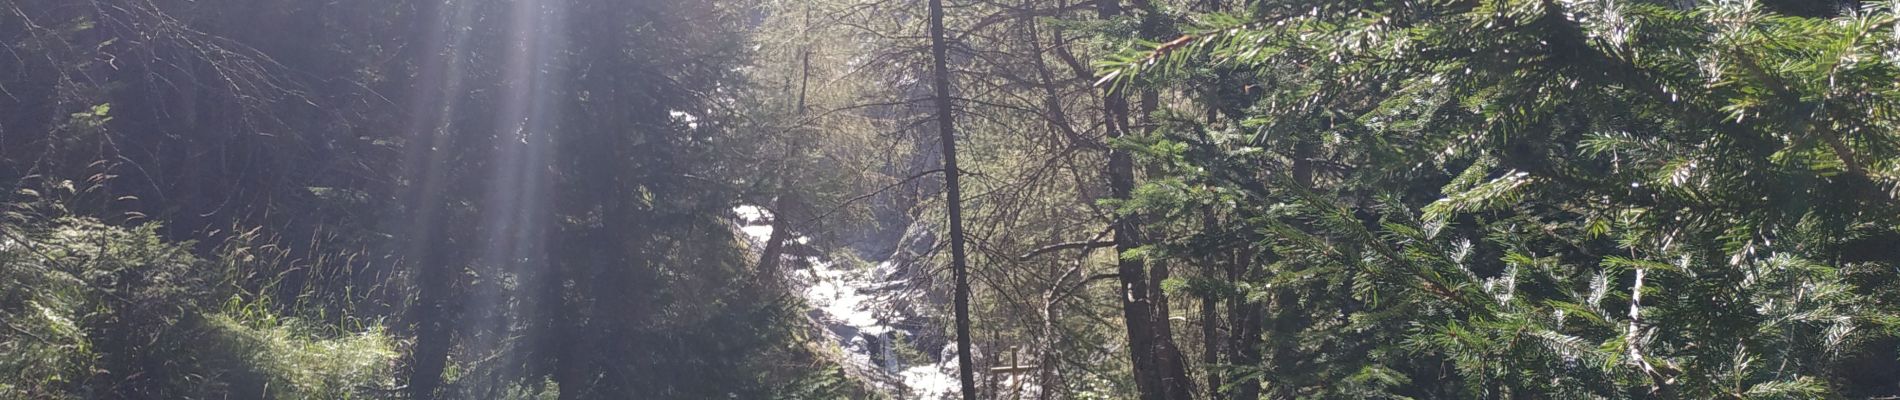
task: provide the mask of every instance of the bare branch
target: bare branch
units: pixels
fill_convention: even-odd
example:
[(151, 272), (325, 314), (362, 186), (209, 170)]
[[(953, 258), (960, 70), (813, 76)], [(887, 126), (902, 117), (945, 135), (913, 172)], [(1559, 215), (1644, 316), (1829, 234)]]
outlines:
[(834, 206), (829, 210), (818, 216), (805, 221), (806, 224), (822, 220), (849, 206), (854, 203), (877, 195), (896, 187), (904, 185), (921, 178), (933, 174), (942, 172), (945, 170), (940, 168), (921, 172), (895, 183), (888, 185), (877, 190), (848, 199)]
[(1092, 250), (1097, 248), (1112, 247), (1116, 243), (1112, 241), (1079, 241), (1073, 242), (1059, 243), (1036, 249), (1030, 252), (1017, 257), (1019, 261), (1026, 261), (1032, 258), (1040, 255), (1064, 250), (1077, 249)]

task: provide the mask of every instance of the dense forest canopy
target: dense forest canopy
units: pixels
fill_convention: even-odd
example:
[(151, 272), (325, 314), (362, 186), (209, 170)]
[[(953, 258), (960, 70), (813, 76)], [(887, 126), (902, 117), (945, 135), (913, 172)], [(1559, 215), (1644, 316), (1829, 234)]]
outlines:
[(1857, 0), (0, 0), (0, 338), (0, 399), (808, 399), (1785, 398), (1900, 399), (1900, 1)]

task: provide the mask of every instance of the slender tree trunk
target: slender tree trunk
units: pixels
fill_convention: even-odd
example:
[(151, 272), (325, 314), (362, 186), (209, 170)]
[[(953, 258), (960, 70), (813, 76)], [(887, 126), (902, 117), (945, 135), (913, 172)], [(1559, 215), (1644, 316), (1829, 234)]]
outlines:
[[(1117, 255), (1117, 271), (1132, 368), (1138, 394), (1141, 400), (1166, 400), (1163, 379), (1157, 364), (1152, 324), (1153, 304), (1150, 299), (1146, 268), (1141, 260), (1119, 257), (1138, 247), (1136, 235), (1138, 225), (1132, 216), (1117, 212), (1112, 223), (1114, 247)], [(1135, 183), (1132, 157), (1128, 152), (1110, 146), (1106, 175), (1109, 181), (1110, 197), (1119, 200), (1130, 199)], [(1111, 89), (1104, 94), (1103, 107), (1108, 139), (1112, 141), (1127, 135), (1129, 106), (1126, 98), (1118, 91)], [(1097, 3), (1099, 17), (1104, 20), (1115, 18), (1121, 14), (1120, 0), (1105, 0)]]
[[(447, 356), (452, 345), (454, 309), (448, 300), (453, 281), (452, 268), (457, 268), (440, 255), (425, 258), (418, 263), (418, 303), (415, 317), (417, 322), (416, 341), (412, 356), (412, 368), (409, 386), (412, 399), (434, 399), (442, 383), (442, 373), (445, 369)], [(432, 253), (442, 253), (445, 249), (433, 248), (424, 251)], [(434, 238), (422, 239), (434, 242)]]
[[(1261, 348), (1264, 344), (1261, 335), (1261, 322), (1265, 310), (1247, 303), (1243, 294), (1235, 294), (1229, 301), (1231, 326), (1229, 352), (1229, 365), (1259, 368), (1261, 359)], [(1254, 400), (1259, 398), (1262, 390), (1261, 380), (1257, 377), (1237, 379), (1232, 385), (1229, 398), (1239, 400)]]
[(798, 116), (803, 117), (807, 109), (807, 100), (811, 70), (811, 43), (812, 39), (809, 34), (811, 28), (811, 4), (808, 3), (803, 11), (803, 26), (800, 33), (803, 40), (802, 41), (799, 55), (800, 61), (800, 79), (796, 105), (796, 112)]
[[(1150, 266), (1148, 285), (1153, 307), (1151, 331), (1157, 363), (1160, 372), (1165, 395), (1169, 400), (1185, 400), (1193, 398), (1193, 382), (1187, 372), (1185, 359), (1174, 339), (1172, 328), (1171, 307), (1166, 294), (1162, 289), (1162, 283), (1171, 277), (1170, 265), (1164, 263), (1157, 263)], [(1139, 97), (1141, 129), (1144, 133), (1152, 130), (1156, 124), (1151, 117), (1158, 109), (1158, 92), (1151, 88), (1143, 88)], [(1132, 160), (1129, 175), (1132, 183)], [(1144, 1), (1137, 0), (1139, 4), (1146, 5)], [(1132, 244), (1138, 246), (1142, 243), (1138, 241)]]
[[(1127, 326), (1129, 344), (1137, 387), (1143, 400), (1163, 400), (1162, 381), (1156, 362), (1152, 323), (1153, 306), (1149, 293), (1146, 269), (1142, 260), (1121, 258), (1119, 254), (1124, 254), (1138, 247), (1135, 231), (1139, 227), (1132, 217), (1118, 213), (1113, 222), (1113, 239), (1116, 251), (1118, 279), (1121, 286), (1124, 318)], [(1114, 149), (1110, 151), (1107, 173), (1110, 183), (1111, 198), (1122, 200), (1131, 198), (1134, 182), (1131, 156), (1124, 150)], [(1104, 101), (1108, 120), (1110, 140), (1122, 137), (1127, 113), (1127, 102), (1117, 94), (1110, 94)]]
[(413, 36), (421, 41), (409, 43), (404, 51), (410, 60), (420, 60), (406, 104), (409, 114), (405, 129), (415, 142), (407, 167), (409, 173), (420, 174), (418, 187), (406, 199), (419, 210), (412, 217), (410, 237), (411, 259), (417, 269), (417, 300), (410, 311), (411, 320), (415, 322), (417, 342), (411, 355), (408, 388), (411, 399), (428, 400), (436, 398), (452, 339), (452, 318), (448, 300), (457, 266), (447, 262), (445, 255), (449, 241), (444, 239), (446, 216), (442, 215), (442, 197), (446, 183), (446, 135), (442, 132), (444, 88), (449, 55), (443, 54), (448, 34), (442, 23), (446, 19), (440, 1), (420, 1), (413, 17)]
[[(1076, 130), (1064, 107), (1062, 93), (1057, 90), (1064, 86), (1056, 77), (1043, 55), (1045, 45), (1041, 40), (1041, 29), (1037, 18), (1026, 18), (1024, 33), (1020, 40), (1026, 43), (1026, 50), (1036, 55), (1030, 58), (1042, 88), (1044, 117), (1048, 124), (1072, 143), (1083, 143), (1090, 140)], [(1051, 29), (1050, 42), (1059, 46), (1063, 41), (1064, 35), (1062, 28)], [(1024, 0), (1020, 6), (1031, 10), (1040, 0)]]
[[(1264, 359), (1265, 379), (1270, 381), (1277, 378), (1291, 377), (1302, 372), (1298, 367), (1301, 356), (1299, 349), (1299, 334), (1313, 323), (1308, 311), (1301, 303), (1299, 296), (1299, 290), (1320, 290), (1319, 285), (1310, 284), (1301, 288), (1289, 286), (1275, 291), (1269, 304), (1271, 308), (1266, 326), (1268, 330), (1266, 337), (1268, 346), (1271, 350)], [(1265, 394), (1272, 399), (1295, 397), (1294, 388), (1284, 385), (1267, 385)]]
[[(1261, 320), (1264, 315), (1264, 309), (1248, 303), (1246, 294), (1236, 291), (1228, 297), (1229, 323), (1228, 365), (1259, 368), (1261, 348), (1264, 344), (1261, 339)], [(1238, 378), (1232, 383), (1228, 398), (1239, 400), (1258, 400), (1261, 389), (1259, 378)], [(1237, 284), (1244, 278), (1249, 265), (1255, 261), (1250, 250), (1240, 250), (1232, 254), (1233, 262), (1228, 265), (1227, 276), (1229, 284)]]
[(1058, 333), (1055, 327), (1058, 311), (1057, 295), (1053, 290), (1044, 295), (1040, 336), (1042, 340), (1038, 355), (1039, 371), (1037, 400), (1049, 400), (1054, 399), (1054, 394), (1059, 385), (1058, 380), (1060, 374), (1058, 352)]
[(954, 113), (950, 90), (950, 76), (942, 0), (928, 0), (929, 33), (931, 45), (936, 112), (943, 157), (950, 246), (952, 257), (952, 269), (955, 282), (954, 295), (954, 307), (958, 365), (963, 400), (976, 400), (977, 394), (973, 367), (970, 331), (969, 302), (970, 293), (962, 223), (961, 193), (959, 183), (960, 171), (957, 160)]
[[(1205, 372), (1207, 400), (1221, 399), (1226, 381), (1221, 371), (1232, 359), (1223, 360), (1223, 356), (1230, 354), (1220, 351), (1227, 342), (1220, 332), (1221, 318), (1218, 308), (1222, 298), (1217, 292), (1209, 291), (1200, 296), (1200, 316), (1202, 323), (1202, 363), (1207, 366)], [(1219, 245), (1202, 251), (1211, 255), (1204, 260), (1202, 278), (1211, 280), (1225, 275), (1228, 279), (1230, 287), (1236, 287), (1232, 273), (1238, 260), (1231, 256), (1236, 250), (1225, 252), (1215, 251)], [(1219, 215), (1213, 205), (1202, 206), (1202, 234), (1210, 237), (1226, 234), (1220, 231)], [(1205, 112), (1205, 123), (1211, 128), (1219, 122), (1219, 110), (1210, 106)], [(1236, 321), (1230, 319), (1228, 323), (1231, 331)], [(1206, 103), (1213, 104), (1211, 99)]]
[[(778, 179), (783, 185), (779, 188), (780, 195), (774, 199), (770, 212), (772, 216), (771, 231), (762, 250), (757, 272), (762, 282), (776, 287), (781, 281), (780, 271), (784, 242), (791, 239), (789, 205), (793, 202), (786, 200), (796, 183), (795, 179), (788, 181), (784, 175)], [(811, 71), (811, 55), (809, 31), (811, 27), (811, 5), (807, 4), (804, 10), (803, 25), (800, 35), (803, 40), (799, 55), (799, 82), (794, 113), (799, 118), (805, 117), (807, 110), (807, 101)], [(785, 153), (787, 160), (797, 156), (801, 149), (800, 142), (792, 144)]]
[[(1202, 363), (1206, 365), (1206, 386), (1208, 399), (1219, 399), (1223, 380), (1217, 366), (1221, 363), (1220, 354), (1221, 338), (1219, 332), (1219, 318), (1217, 306), (1220, 299), (1216, 293), (1209, 291), (1200, 297), (1200, 318), (1202, 326)], [(1203, 207), (1203, 234), (1211, 234), (1217, 230), (1218, 225), (1213, 207)], [(1203, 276), (1211, 280), (1219, 271), (1220, 256), (1208, 257), (1204, 265)]]
[(1150, 269), (1149, 289), (1155, 310), (1150, 316), (1155, 320), (1151, 325), (1155, 355), (1166, 398), (1172, 400), (1187, 400), (1193, 398), (1194, 385), (1186, 370), (1185, 358), (1175, 342), (1172, 331), (1169, 301), (1160, 288), (1162, 282), (1171, 277), (1171, 272), (1167, 265), (1156, 263)]
[[(992, 372), (984, 376), (984, 389), (986, 393), (990, 393), (992, 397), (1000, 397), (1002, 394), (1000, 383), (1001, 377), (1010, 372)], [(993, 351), (999, 351), (1005, 347), (1000, 337), (1000, 331), (996, 330), (989, 331), (990, 337), (985, 343), (987, 348), (994, 349)], [(1005, 358), (1000, 354), (991, 354), (985, 361), (987, 362), (986, 369), (992, 369), (1001, 366), (1014, 366), (1014, 364), (1005, 364), (1001, 362)]]
[(780, 271), (784, 243), (791, 238), (789, 218), (785, 213), (786, 202), (783, 193), (779, 198), (775, 199), (773, 207), (768, 211), (772, 213), (771, 231), (761, 252), (761, 258), (758, 264), (757, 277), (766, 284), (776, 286), (781, 280)]
[(1200, 318), (1202, 325), (1202, 364), (1207, 365), (1205, 379), (1207, 398), (1219, 398), (1223, 382), (1222, 375), (1216, 368), (1221, 363), (1219, 349), (1221, 341), (1218, 331), (1219, 320), (1217, 308), (1218, 298), (1211, 294), (1200, 297)]
[[(1149, 333), (1152, 337), (1151, 341), (1163, 395), (1170, 400), (1185, 400), (1193, 398), (1194, 384), (1187, 372), (1185, 360), (1174, 339), (1171, 322), (1171, 307), (1165, 292), (1161, 289), (1162, 283), (1171, 276), (1170, 266), (1164, 263), (1147, 266), (1150, 270), (1148, 283), (1152, 322)], [(1156, 125), (1151, 116), (1159, 109), (1159, 92), (1148, 86), (1139, 92), (1139, 118), (1141, 131), (1145, 133), (1153, 130)], [(1147, 11), (1142, 18), (1139, 35), (1146, 39), (1152, 40), (1160, 36), (1161, 23), (1148, 0), (1132, 0), (1135, 7)], [(1121, 176), (1131, 191), (1134, 183), (1132, 158), (1118, 166), (1124, 170), (1112, 172)], [(1130, 248), (1141, 245), (1138, 232), (1131, 230), (1130, 243), (1126, 243)], [(1123, 217), (1130, 221), (1129, 227), (1139, 230), (1139, 223), (1132, 217)], [(1127, 193), (1123, 193), (1118, 199), (1128, 200)], [(1116, 150), (1126, 156), (1126, 151)]]
[[(1272, 307), (1268, 335), (1271, 351), (1265, 360), (1266, 376), (1270, 378), (1293, 373), (1302, 355), (1298, 350), (1298, 334), (1313, 323), (1311, 315), (1299, 299), (1301, 289), (1291, 285), (1282, 285), (1274, 291), (1270, 305)], [(1310, 191), (1315, 185), (1315, 170), (1311, 161), (1318, 150), (1317, 144), (1304, 138), (1296, 138), (1291, 156), (1291, 173), (1295, 184)], [(1291, 388), (1276, 386), (1268, 386), (1272, 398), (1292, 397)], [(1302, 289), (1311, 292), (1324, 292), (1319, 282), (1315, 282)], [(1310, 223), (1301, 223), (1298, 228), (1311, 231)]]

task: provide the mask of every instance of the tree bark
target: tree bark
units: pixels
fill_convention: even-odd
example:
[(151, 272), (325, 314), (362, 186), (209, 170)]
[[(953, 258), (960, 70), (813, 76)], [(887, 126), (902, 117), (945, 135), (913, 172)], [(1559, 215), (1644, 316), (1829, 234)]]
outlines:
[[(415, 323), (417, 341), (412, 351), (408, 388), (411, 399), (434, 400), (442, 383), (442, 374), (452, 342), (452, 318), (449, 299), (456, 267), (447, 262), (442, 201), (447, 177), (446, 135), (442, 131), (445, 76), (449, 56), (441, 53), (447, 44), (448, 33), (442, 23), (445, 18), (441, 1), (420, 1), (412, 18), (413, 37), (421, 38), (420, 43), (409, 43), (403, 51), (410, 59), (420, 61), (406, 101), (407, 110), (406, 133), (415, 140), (417, 148), (411, 148), (406, 172), (421, 175), (407, 200), (417, 210), (412, 217), (409, 241), (417, 278), (417, 300), (410, 311), (410, 320)], [(420, 147), (430, 142), (434, 146)]]
[[(1220, 321), (1217, 306), (1220, 300), (1217, 293), (1209, 291), (1200, 296), (1200, 317), (1202, 332), (1202, 363), (1208, 366), (1205, 378), (1208, 399), (1219, 399), (1224, 380), (1217, 367), (1221, 362), (1219, 326)], [(1216, 214), (1211, 206), (1203, 208), (1203, 234), (1211, 234), (1216, 232), (1218, 226)], [(1203, 276), (1207, 279), (1212, 279), (1220, 270), (1218, 263), (1222, 257), (1216, 256), (1208, 258), (1204, 265)]]
[[(791, 239), (791, 219), (788, 206), (792, 203), (786, 199), (796, 185), (795, 177), (789, 180), (782, 175), (778, 180), (782, 185), (778, 190), (779, 196), (775, 198), (769, 211), (772, 215), (771, 231), (761, 252), (761, 256), (756, 273), (761, 282), (776, 287), (782, 282), (780, 271), (784, 246), (784, 242)], [(798, 118), (805, 118), (807, 111), (807, 100), (811, 70), (811, 53), (809, 31), (811, 27), (811, 5), (807, 4), (803, 13), (803, 26), (801, 30), (801, 36), (804, 41), (799, 51), (799, 82), (794, 113)], [(796, 158), (802, 147), (795, 143), (790, 145), (785, 154), (786, 159)]]
[[(1148, 288), (1152, 322), (1149, 327), (1158, 376), (1164, 398), (1171, 400), (1185, 400), (1193, 398), (1194, 384), (1187, 372), (1185, 360), (1175, 341), (1172, 329), (1171, 308), (1166, 295), (1161, 288), (1163, 282), (1171, 276), (1170, 266), (1166, 264), (1149, 265)], [(1139, 92), (1139, 124), (1142, 133), (1151, 132), (1157, 124), (1151, 117), (1159, 109), (1159, 92), (1151, 87), (1144, 87)], [(1133, 0), (1132, 4), (1137, 8), (1147, 11), (1143, 16), (1138, 34), (1143, 38), (1152, 40), (1161, 36), (1161, 23), (1149, 0)], [(1111, 173), (1119, 176), (1125, 191), (1118, 194), (1117, 199), (1128, 200), (1135, 182), (1133, 162), (1125, 150), (1112, 150), (1121, 154), (1124, 159), (1120, 165), (1112, 164), (1112, 168), (1120, 169)], [(1130, 229), (1129, 242), (1123, 244), (1129, 249), (1142, 245), (1138, 232), (1140, 225), (1133, 216), (1124, 216)], [(1123, 122), (1124, 133), (1128, 126)], [(1128, 121), (1125, 113), (1122, 121)]]
[[(418, 308), (415, 312), (417, 342), (412, 353), (412, 368), (409, 385), (411, 399), (434, 399), (442, 383), (442, 373), (445, 369), (447, 356), (452, 345), (454, 309), (448, 300), (452, 285), (454, 267), (441, 256), (432, 256), (418, 261)], [(427, 249), (431, 253), (440, 253), (444, 249)]]
[[(1158, 367), (1153, 332), (1153, 304), (1150, 297), (1145, 265), (1141, 260), (1124, 258), (1123, 255), (1138, 247), (1136, 233), (1138, 225), (1132, 216), (1117, 211), (1112, 222), (1117, 262), (1117, 277), (1120, 284), (1122, 308), (1126, 328), (1133, 375), (1140, 400), (1168, 400), (1164, 387), (1163, 375)], [(1132, 157), (1127, 151), (1110, 146), (1106, 175), (1109, 182), (1110, 197), (1117, 200), (1130, 200), (1135, 183)], [(1129, 105), (1122, 93), (1110, 88), (1104, 92), (1103, 115), (1109, 140), (1113, 141), (1127, 135)], [(1098, 16), (1104, 20), (1113, 19), (1121, 14), (1120, 0), (1098, 1)]]
[(969, 302), (970, 293), (962, 223), (961, 193), (959, 183), (960, 171), (957, 160), (954, 124), (954, 108), (951, 98), (947, 48), (942, 0), (928, 0), (928, 13), (936, 112), (943, 157), (950, 246), (952, 257), (952, 269), (955, 283), (953, 303), (954, 307), (959, 373), (963, 400), (976, 400), (977, 394), (973, 367), (970, 331)]
[[(1245, 294), (1235, 290), (1228, 299), (1229, 323), (1228, 365), (1258, 367), (1261, 357), (1261, 348), (1264, 344), (1261, 337), (1261, 321), (1264, 316), (1264, 309), (1248, 304)], [(1258, 377), (1238, 379), (1231, 383), (1232, 388), (1229, 392), (1229, 398), (1239, 400), (1251, 400), (1258, 399), (1262, 388)], [(1234, 261), (1227, 266), (1227, 279), (1230, 284), (1237, 284), (1245, 277), (1247, 266), (1254, 262), (1254, 257), (1250, 250), (1240, 250), (1232, 255)]]
[(771, 231), (761, 252), (761, 256), (756, 273), (761, 282), (776, 287), (781, 280), (780, 265), (782, 263), (784, 243), (791, 239), (789, 218), (784, 208), (787, 203), (782, 196), (774, 200), (773, 208), (768, 212), (772, 213)]
[(1041, 341), (1037, 358), (1039, 365), (1038, 389), (1037, 400), (1050, 400), (1055, 398), (1054, 393), (1059, 386), (1058, 378), (1061, 373), (1059, 368), (1060, 362), (1058, 356), (1059, 334), (1055, 327), (1058, 316), (1058, 294), (1053, 290), (1044, 295), (1042, 311), (1042, 321), (1040, 333)]
[[(1266, 376), (1271, 377), (1294, 373), (1302, 355), (1299, 351), (1298, 335), (1313, 323), (1311, 314), (1300, 301), (1301, 291), (1322, 292), (1322, 283), (1314, 282), (1301, 289), (1292, 285), (1282, 285), (1273, 292), (1269, 305), (1271, 309), (1268, 334), (1271, 351), (1265, 360)], [(1319, 149), (1315, 142), (1306, 138), (1295, 138), (1292, 151), (1291, 173), (1294, 181), (1290, 183), (1311, 191), (1315, 185), (1315, 169), (1311, 161)], [(1270, 398), (1294, 397), (1290, 387), (1268, 386)], [(1312, 231), (1311, 223), (1303, 222), (1297, 225), (1301, 230)]]
[[(1174, 339), (1172, 328), (1171, 308), (1167, 295), (1162, 289), (1162, 283), (1171, 277), (1170, 266), (1164, 262), (1149, 266), (1150, 274), (1148, 283), (1153, 307), (1151, 333), (1154, 337), (1153, 343), (1165, 393), (1168, 399), (1188, 400), (1193, 398), (1193, 382), (1187, 372), (1185, 360)], [(1156, 124), (1151, 117), (1158, 109), (1158, 92), (1151, 88), (1143, 88), (1139, 97), (1140, 125), (1144, 134), (1153, 130)], [(1153, 36), (1151, 27), (1147, 27), (1153, 21), (1144, 21), (1144, 36)], [(1132, 182), (1132, 162), (1129, 162), (1130, 181)], [(1137, 4), (1145, 6), (1145, 1), (1137, 0)], [(1135, 246), (1141, 245), (1137, 236)]]

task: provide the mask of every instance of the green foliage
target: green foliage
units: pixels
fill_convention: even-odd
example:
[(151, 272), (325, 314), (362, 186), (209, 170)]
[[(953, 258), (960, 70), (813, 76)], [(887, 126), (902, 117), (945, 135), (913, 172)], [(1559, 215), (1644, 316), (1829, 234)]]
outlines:
[[(156, 223), (117, 228), (89, 218), (62, 215), (56, 201), (9, 204), (8, 217), (0, 226), (0, 287), (7, 288), (0, 300), (0, 321), (7, 329), (0, 332), (0, 396), (11, 398), (100, 398), (162, 393), (177, 398), (224, 398), (228, 397), (310, 399), (353, 398), (368, 388), (389, 386), (396, 353), (393, 340), (377, 328), (330, 338), (294, 319), (283, 319), (267, 308), (244, 306), (234, 298), (224, 309), (201, 307), (217, 293), (207, 282), (225, 281), (215, 275), (225, 272), (193, 257), (186, 244), (172, 244), (159, 239)], [(21, 197), (38, 198), (38, 192), (28, 191)]]
[[(1358, 1), (1161, 1), (953, 2), (956, 82), (978, 288), (974, 307), (983, 350), (1034, 353), (1038, 383), (1071, 398), (1117, 398), (1130, 392), (1128, 350), (1114, 316), (1123, 295), (1101, 272), (1116, 261), (1139, 261), (1155, 281), (1157, 325), (1169, 328), (1192, 370), (1226, 377), (1217, 390), (1273, 398), (1855, 398), (1900, 396), (1900, 75), (1900, 2), (1866, 1), (1478, 0)], [(815, 348), (802, 307), (738, 247), (727, 215), (735, 204), (763, 205), (818, 246), (908, 237), (833, 255), (841, 262), (928, 251), (935, 190), (931, 141), (918, 139), (919, 17), (866, 1), (124, 1), (12, 0), (0, 14), (0, 183), (10, 187), (0, 211), (0, 398), (339, 398), (437, 395), (468, 398), (833, 398), (871, 395)], [(1127, 199), (1106, 200), (1100, 177), (1110, 150), (1139, 155), (1142, 185)], [(1134, 216), (1142, 247), (1116, 253), (1100, 248), (1114, 216)], [(930, 260), (906, 260), (905, 284), (932, 285)], [(899, 348), (900, 357), (920, 366), (934, 349)]]
[[(346, 1), (331, 3), (162, 0), (101, 2), (77, 9), (64, 0), (22, 0), (0, 7), (0, 39), (10, 54), (0, 64), (0, 183), (15, 188), (60, 181), (59, 203), (7, 197), (40, 208), (4, 225), (23, 247), (5, 247), (4, 323), (5, 397), (164, 398), (337, 398), (411, 388), (409, 396), (532, 397), (565, 391), (589, 399), (631, 394), (701, 398), (766, 394), (786, 382), (835, 377), (806, 371), (797, 331), (808, 324), (776, 286), (763, 286), (733, 238), (728, 214), (737, 203), (760, 204), (807, 221), (865, 183), (812, 172), (817, 166), (881, 153), (818, 152), (868, 140), (877, 132), (851, 116), (795, 115), (794, 108), (840, 108), (850, 100), (847, 85), (811, 85), (809, 104), (780, 95), (792, 86), (754, 84), (751, 79), (785, 82), (799, 69), (750, 68), (755, 43), (747, 40), (763, 1)], [(769, 38), (772, 43), (814, 43), (823, 33), (808, 34)], [(774, 49), (756, 51), (758, 60), (797, 57)], [(393, 369), (389, 351), (410, 353)], [(842, 56), (815, 48), (818, 59)]]
[[(88, 218), (39, 215), (41, 209), (56, 208), (40, 204), (10, 204), (0, 226), (0, 288), (0, 321), (8, 329), (0, 334), (0, 389), (10, 395), (30, 397), (80, 397), (84, 390), (102, 390), (96, 379), (129, 375), (104, 369), (113, 363), (158, 356), (150, 353), (158, 349), (133, 347), (170, 338), (181, 330), (170, 327), (184, 316), (172, 307), (190, 305), (182, 301), (195, 279), (185, 273), (198, 261), (178, 246), (161, 242), (155, 233), (159, 226), (149, 224), (127, 229), (108, 226)], [(38, 191), (24, 191), (16, 195), (37, 197)]]
[(335, 399), (358, 398), (368, 389), (393, 386), (392, 368), (398, 355), (392, 339), (379, 329), (326, 338), (295, 320), (278, 322), (267, 320), (247, 322), (222, 314), (204, 316), (204, 336), (199, 348), (211, 352), (210, 359), (230, 357), (217, 363), (230, 370), (221, 371), (246, 386), (230, 388), (237, 393), (253, 393), (260, 397), (286, 399)]
[(1253, 265), (1253, 297), (1275, 312), (1263, 321), (1265, 356), (1250, 368), (1275, 397), (1537, 397), (1806, 398), (1887, 394), (1900, 366), (1894, 355), (1895, 293), (1871, 282), (1891, 282), (1897, 258), (1864, 247), (1895, 247), (1900, 176), (1891, 172), (1896, 152), (1896, 10), (1876, 3), (1832, 19), (1775, 15), (1744, 2), (1720, 2), (1691, 10), (1647, 2), (1465, 1), (1347, 4), (1291, 0), (1259, 2), (1245, 14), (1194, 15), (1186, 45), (1140, 45), (1104, 64), (1117, 85), (1177, 85), (1196, 73), (1233, 75), (1255, 90), (1218, 99), (1220, 103), (1245, 103), (1222, 124), (1174, 123), (1147, 140), (1147, 155), (1167, 172), (1150, 186), (1212, 186), (1205, 196), (1153, 197), (1137, 207), (1179, 215), (1215, 206), (1221, 219), (1247, 225), (1241, 247), (1269, 261)]

